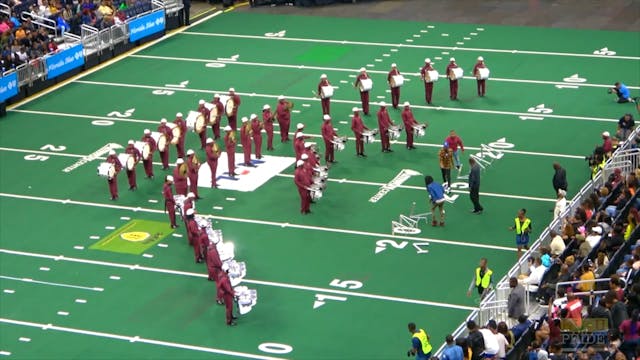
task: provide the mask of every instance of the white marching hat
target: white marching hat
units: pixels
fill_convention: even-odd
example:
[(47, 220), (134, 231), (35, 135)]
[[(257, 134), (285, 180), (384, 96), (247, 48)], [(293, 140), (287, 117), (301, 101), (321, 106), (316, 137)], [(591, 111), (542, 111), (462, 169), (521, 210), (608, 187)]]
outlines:
[(326, 79), (327, 77), (327, 75), (325, 74), (323, 74), (319, 77), (322, 79)]
[(483, 57), (481, 56), (479, 56), (477, 60), (480, 61), (484, 61)]
[(144, 132), (144, 134), (151, 134), (151, 131), (149, 129), (145, 129)]
[(184, 162), (185, 161), (181, 158), (179, 158), (176, 160), (176, 164), (183, 164)]
[(224, 131), (232, 131), (232, 128), (228, 125), (224, 127)]
[(167, 123), (167, 119), (166, 118), (162, 118), (160, 122), (164, 124), (165, 123)]
[(199, 105), (204, 105), (205, 104), (205, 100), (201, 99), (200, 101), (199, 99)]
[(609, 137), (610, 135), (611, 134), (607, 131), (604, 131), (602, 134), (602, 136)]
[(392, 63), (391, 66), (393, 68), (397, 67), (397, 64), (396, 63)]
[(277, 98), (277, 100), (283, 100), (286, 98), (282, 95), (279, 95)]
[(191, 208), (186, 211), (186, 215), (192, 215), (194, 214), (194, 210)]
[(331, 119), (330, 115), (326, 114), (323, 116), (323, 120), (331, 120)]
[(379, 106), (383, 107), (387, 106), (386, 102), (382, 101), (379, 103)]
[(212, 143), (215, 141), (211, 138), (207, 138), (206, 141), (207, 144)]
[(110, 150), (109, 153), (109, 155), (115, 155), (116, 153), (116, 151), (114, 150)]
[(366, 68), (365, 67), (361, 67), (359, 71), (361, 72), (365, 72), (366, 70)]
[(133, 145), (134, 143), (134, 141), (133, 140), (129, 140), (128, 143), (128, 145)]
[(306, 154), (302, 154), (301, 157), (302, 160), (306, 160), (308, 159), (308, 155), (305, 153)]
[(168, 181), (173, 182), (174, 180), (172, 175), (167, 175), (166, 177), (166, 181)]
[(269, 104), (265, 104), (263, 107), (263, 110), (268, 110), (270, 109), (270, 105)]
[(297, 129), (302, 129), (304, 128), (304, 124), (300, 123), (297, 124)]
[(248, 122), (249, 119), (245, 116), (246, 117), (242, 117), (242, 123), (244, 123)]
[(431, 59), (430, 58), (426, 58), (425, 61), (425, 63), (431, 63)]
[(354, 107), (353, 106), (352, 111), (355, 112), (359, 111), (359, 108), (358, 107)]
[(214, 97), (215, 98), (220, 98), (220, 95), (219, 94), (215, 94)]
[(304, 163), (304, 161), (302, 160), (298, 160), (296, 163), (296, 167), (299, 167), (303, 165)]
[(192, 155), (196, 153), (191, 149), (190, 148), (187, 152), (187, 155)]
[(410, 106), (410, 103), (407, 101), (406, 100), (403, 104), (404, 107)]
[(455, 62), (455, 58), (453, 57), (451, 57), (450, 60), (450, 62)]
[(184, 115), (180, 112), (179, 111), (176, 115), (176, 117), (181, 117)]
[(305, 148), (312, 147), (310, 146), (317, 144), (313, 142), (305, 142), (304, 144)]
[(254, 120), (252, 119), (257, 119), (257, 115), (255, 114), (251, 114), (250, 117), (250, 119)]
[(305, 135), (301, 132), (297, 132), (295, 137), (298, 138), (300, 138), (304, 136)]
[(228, 91), (231, 92), (235, 92), (235, 89), (232, 87), (230, 87)]
[(187, 195), (187, 198), (195, 198), (195, 194), (193, 192), (189, 192)]

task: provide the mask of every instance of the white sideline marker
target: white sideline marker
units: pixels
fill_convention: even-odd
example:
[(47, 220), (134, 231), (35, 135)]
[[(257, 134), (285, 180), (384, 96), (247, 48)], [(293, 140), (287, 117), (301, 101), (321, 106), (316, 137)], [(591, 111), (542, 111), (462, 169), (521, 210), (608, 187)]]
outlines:
[(457, 45), (464, 45), (464, 42), (456, 42)]
[(120, 217), (121, 220), (130, 220), (130, 217)]
[(421, 33), (426, 33), (429, 31), (427, 30), (420, 30)]
[(383, 96), (377, 96), (378, 99), (384, 99), (387, 97)]
[(369, 67), (373, 67), (376, 65), (372, 64), (368, 64), (365, 66)]
[(237, 199), (233, 197), (227, 197), (226, 200), (229, 201), (234, 201)]
[(422, 36), (418, 34), (414, 34), (413, 37), (415, 38), (419, 38)]
[(348, 122), (346, 121), (339, 121), (340, 124), (348, 124)]
[(78, 303), (83, 304), (87, 303), (87, 300), (78, 298), (79, 299), (75, 299), (75, 302)]
[(50, 268), (46, 267), (40, 267), (39, 270), (44, 271), (50, 271)]
[(450, 36), (449, 35), (448, 33), (442, 33), (441, 36), (446, 37)]
[[(302, 104), (302, 107), (311, 107), (311, 104)], [(355, 78), (355, 75), (354, 76)]]
[(78, 250), (82, 250), (85, 248), (82, 246), (74, 246), (74, 249)]
[(94, 235), (93, 235), (89, 237), (90, 239), (95, 240), (101, 239), (99, 238), (101, 237)]
[(475, 30), (479, 31), (483, 31), (486, 29), (482, 28), (478, 28)]
[(383, 57), (390, 57), (390, 54), (386, 53), (382, 54)]
[(3, 292), (9, 294), (14, 294), (15, 292), (15, 290), (9, 289), (4, 289)]
[(475, 32), (471, 32), (470, 35), (475, 36), (479, 35)]
[(394, 49), (390, 49), (391, 52), (398, 52), (398, 49), (392, 48)]
[(153, 255), (151, 254), (146, 254), (146, 253), (142, 255), (143, 257), (148, 258), (153, 258)]
[(58, 311), (57, 314), (61, 316), (68, 316), (69, 314), (69, 312), (62, 311)]
[(160, 243), (157, 245), (158, 247), (167, 248), (169, 245), (168, 244)]
[(340, 83), (345, 84), (350, 83), (348, 81), (344, 80), (340, 80)]
[(407, 39), (404, 41), (409, 42), (410, 42), (410, 43), (415, 41), (412, 39)]
[(349, 75), (350, 78), (355, 78), (358, 76), (354, 75)]
[(214, 206), (213, 209), (216, 210), (223, 210), (223, 207), (219, 206)]
[(105, 229), (108, 230), (113, 230), (116, 228), (113, 226), (105, 226)]
[(29, 338), (25, 337), (21, 337), (20, 336), (19, 341), (24, 342), (29, 342), (32, 340)]
[(436, 27), (432, 25), (428, 25), (427, 28), (432, 29)]
[(435, 60), (442, 60), (442, 57), (434, 57)]
[(447, 52), (441, 52), (442, 55), (448, 55), (451, 53)]
[(471, 38), (469, 37), (465, 37), (462, 39), (467, 40), (471, 40)]
[(5, 356), (10, 356), (11, 354), (11, 352), (7, 351), (0, 351), (0, 355)]
[(109, 277), (111, 280), (118, 280), (122, 279), (118, 276), (113, 275)]
[(149, 203), (158, 203), (158, 200), (152, 199), (148, 200)]
[(183, 236), (182, 234), (174, 233), (171, 235), (174, 237), (182, 238)]

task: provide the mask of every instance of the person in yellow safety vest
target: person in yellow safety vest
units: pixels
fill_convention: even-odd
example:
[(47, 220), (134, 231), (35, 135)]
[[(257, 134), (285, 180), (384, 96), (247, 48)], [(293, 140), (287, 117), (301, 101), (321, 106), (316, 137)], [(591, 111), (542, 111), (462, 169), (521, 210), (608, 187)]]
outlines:
[(597, 164), (592, 167), (591, 179), (594, 179), (598, 172), (603, 169), (606, 163), (606, 158), (603, 158), (602, 162), (601, 162)]
[(481, 299), (486, 295), (493, 284), (492, 280), (492, 276), (493, 272), (487, 267), (487, 263), (488, 263), (486, 258), (481, 258), (480, 260), (479, 267), (476, 268), (471, 283), (467, 292), (467, 296), (471, 296), (472, 289), (475, 287), (476, 288)]
[(514, 220), (515, 224), (508, 229), (512, 231), (515, 230), (516, 235), (517, 255), (518, 259), (522, 256), (522, 249), (529, 250), (529, 235), (532, 230), (531, 220), (526, 216), (526, 209), (522, 208), (524, 209), (519, 210), (518, 214)]
[(417, 329), (415, 323), (408, 323), (408, 329), (412, 336), (412, 346), (408, 352), (407, 351), (407, 356), (415, 355), (417, 360), (426, 360), (431, 358), (432, 345), (429, 342), (429, 335), (422, 329)]

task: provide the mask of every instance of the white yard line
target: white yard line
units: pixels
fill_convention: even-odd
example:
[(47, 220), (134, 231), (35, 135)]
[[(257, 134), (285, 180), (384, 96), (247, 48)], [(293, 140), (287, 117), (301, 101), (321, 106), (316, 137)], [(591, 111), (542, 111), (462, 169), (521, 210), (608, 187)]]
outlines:
[(29, 278), (23, 278), (15, 277), (0, 275), (0, 279), (16, 281), (37, 284), (52, 286), (78, 289), (99, 292), (101, 292), (105, 289), (97, 287), (88, 287), (61, 283), (42, 281), (36, 280)]

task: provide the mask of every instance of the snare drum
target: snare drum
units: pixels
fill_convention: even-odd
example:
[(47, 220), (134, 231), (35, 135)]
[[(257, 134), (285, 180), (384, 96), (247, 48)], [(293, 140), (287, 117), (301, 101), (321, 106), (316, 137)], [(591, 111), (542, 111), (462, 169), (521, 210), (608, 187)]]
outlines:
[(364, 92), (369, 91), (372, 89), (372, 85), (373, 85), (372, 79), (368, 78), (366, 79), (361, 79), (359, 82), (359, 88), (361, 92)]
[(390, 83), (391, 87), (396, 88), (396, 87), (400, 87), (403, 85), (404, 81), (404, 77), (401, 75), (393, 75), (391, 78)]
[(321, 89), (321, 98), (330, 98), (333, 96), (334, 92), (334, 88), (330, 85), (326, 86), (322, 86)]
[(172, 136), (171, 144), (178, 144), (180, 136), (181, 136), (181, 129), (174, 123), (168, 123), (167, 126), (171, 129), (173, 138)]
[(394, 140), (399, 139), (402, 129), (400, 126), (396, 125), (393, 125), (388, 128), (388, 135), (391, 140)]
[(450, 76), (449, 76), (451, 80), (457, 80), (463, 78), (463, 76), (464, 72), (462, 68), (458, 67), (454, 68), (452, 68), (451, 71)]
[(316, 201), (322, 198), (322, 190), (318, 185), (314, 184), (310, 187), (310, 189), (309, 190), (311, 198), (314, 201)]
[(112, 179), (115, 175), (115, 165), (112, 163), (106, 162), (102, 162), (97, 168), (97, 174), (102, 177), (107, 177), (105, 178)]
[(186, 196), (178, 194), (178, 195), (173, 195), (176, 211), (177, 209), (181, 216), (184, 216), (184, 201), (186, 200)]
[(413, 127), (414, 135), (418, 137), (422, 137), (425, 135), (427, 126), (424, 124), (420, 124), (418, 125), (414, 125)]
[(345, 147), (346, 139), (346, 137), (334, 137), (332, 141), (334, 148), (334, 150), (341, 151), (343, 151)]
[(137, 141), (134, 143), (134, 147), (139, 151), (141, 155), (144, 160), (148, 160), (150, 158), (151, 152), (151, 148), (147, 142), (141, 141)]
[(363, 139), (365, 143), (373, 143), (375, 139), (375, 135), (379, 132), (378, 131), (377, 129), (375, 129), (371, 130), (363, 131), (362, 136), (363, 134)]
[(136, 164), (135, 161), (134, 157), (130, 154), (126, 153), (122, 153), (117, 155), (120, 162), (126, 169), (130, 171), (134, 169)]
[(228, 117), (233, 115), (235, 108), (236, 105), (233, 97), (229, 97), (225, 103), (225, 110)]
[(478, 68), (478, 72), (477, 77), (478, 80), (484, 80), (488, 79), (490, 74), (490, 70), (489, 69), (485, 67), (486, 68)]
[(167, 143), (165, 134), (160, 132), (153, 132), (152, 131), (151, 136), (155, 141), (157, 146), (158, 151), (163, 152), (165, 151)]
[(425, 73), (425, 82), (430, 83), (437, 82), (439, 78), (439, 74), (437, 70), (430, 70)]

